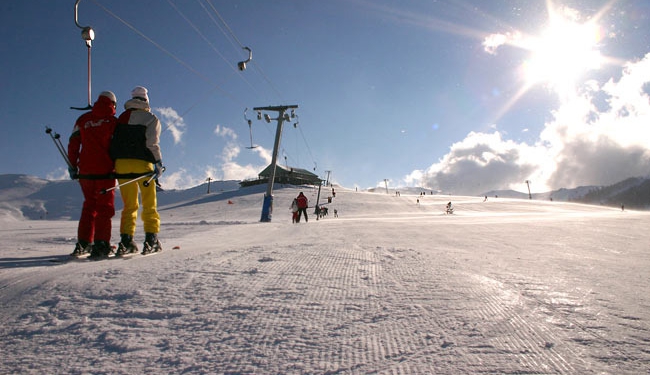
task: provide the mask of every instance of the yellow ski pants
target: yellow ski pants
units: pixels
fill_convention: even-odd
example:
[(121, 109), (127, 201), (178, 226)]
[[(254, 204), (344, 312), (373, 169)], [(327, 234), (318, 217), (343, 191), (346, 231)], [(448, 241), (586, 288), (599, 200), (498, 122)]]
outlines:
[[(138, 210), (139, 208), (138, 195), (140, 192), (142, 203), (142, 213), (141, 217), (143, 224), (145, 233), (159, 233), (160, 227), (160, 218), (157, 208), (157, 204), (156, 187), (153, 181), (147, 186), (143, 185), (149, 178), (145, 177), (135, 182), (127, 184), (120, 187), (120, 192), (124, 207), (121, 214), (120, 230), (120, 234), (135, 235)], [(115, 162), (115, 170), (116, 174), (140, 174), (151, 173), (154, 169), (152, 163), (146, 161), (135, 159), (117, 159)], [(129, 181), (129, 179), (118, 179), (119, 184)]]

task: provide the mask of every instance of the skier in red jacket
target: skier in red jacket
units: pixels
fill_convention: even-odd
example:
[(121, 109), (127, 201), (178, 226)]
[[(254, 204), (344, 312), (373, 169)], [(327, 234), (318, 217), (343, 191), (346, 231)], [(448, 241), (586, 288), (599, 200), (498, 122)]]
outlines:
[(296, 201), (298, 209), (298, 213), (297, 222), (300, 222), (300, 218), (303, 213), (306, 221), (304, 222), (308, 222), (307, 210), (308, 206), (308, 201), (307, 197), (302, 193), (304, 192), (300, 192), (296, 199)]
[(84, 196), (84, 200), (78, 226), (77, 243), (71, 256), (79, 256), (86, 253), (91, 252), (91, 256), (96, 253), (109, 254), (111, 250), (110, 244), (111, 232), (111, 220), (115, 213), (114, 202), (114, 190), (107, 190), (115, 186), (114, 171), (114, 163), (109, 154), (109, 149), (112, 136), (117, 123), (116, 112), (116, 98), (113, 92), (105, 91), (100, 94), (91, 111), (80, 116), (75, 123), (68, 145), (68, 155), (71, 165), (69, 172), (71, 179), (78, 179)]

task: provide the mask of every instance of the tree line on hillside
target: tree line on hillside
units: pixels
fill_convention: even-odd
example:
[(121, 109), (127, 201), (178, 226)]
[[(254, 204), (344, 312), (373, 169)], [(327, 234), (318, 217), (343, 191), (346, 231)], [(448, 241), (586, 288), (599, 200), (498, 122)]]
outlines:
[(650, 178), (630, 178), (610, 186), (595, 188), (583, 196), (572, 200), (575, 202), (591, 204), (597, 204), (609, 206), (619, 207), (623, 205), (627, 208), (640, 209), (648, 209), (650, 206)]

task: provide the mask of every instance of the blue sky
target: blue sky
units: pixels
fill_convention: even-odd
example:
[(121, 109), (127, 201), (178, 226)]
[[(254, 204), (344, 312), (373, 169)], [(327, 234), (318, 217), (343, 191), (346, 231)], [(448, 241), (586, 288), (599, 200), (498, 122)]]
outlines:
[[(161, 181), (166, 188), (187, 188), (212, 179), (241, 179), (255, 177), (270, 161), (276, 124), (257, 120), (252, 108), (275, 105), (298, 105), (298, 118), (285, 126), (279, 162), (312, 171), (346, 187), (390, 186), (422, 186), (447, 193), (477, 194), (494, 189), (512, 188), (524, 192), (526, 179), (534, 192), (564, 187), (611, 184), (628, 177), (650, 175), (650, 55), (650, 3), (644, 0), (585, 1), (350, 1), (82, 0), (79, 5), (79, 24), (93, 27), (92, 58), (92, 102), (103, 89), (116, 92), (119, 110), (136, 84), (149, 88), (151, 105), (163, 124), (161, 144), (167, 172)], [(4, 1), (0, 6), (3, 66), (0, 72), (0, 173), (23, 173), (51, 179), (67, 177), (66, 167), (44, 130), (49, 125), (66, 140), (80, 112), (68, 108), (87, 105), (87, 49), (74, 20), (74, 1)], [(254, 57), (244, 72), (237, 71), (236, 64), (249, 56), (242, 46), (250, 46)], [(250, 132), (243, 113), (247, 107), (256, 149), (250, 149)]]

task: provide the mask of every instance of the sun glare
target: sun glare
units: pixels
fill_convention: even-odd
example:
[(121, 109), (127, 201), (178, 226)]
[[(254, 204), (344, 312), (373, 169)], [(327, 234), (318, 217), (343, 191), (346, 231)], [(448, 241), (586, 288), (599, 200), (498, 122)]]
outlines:
[(562, 5), (556, 5), (553, 0), (546, 0), (548, 20), (535, 36), (517, 31), (511, 31), (504, 33), (492, 33), (483, 39), (483, 47), (487, 53), (496, 55), (501, 45), (508, 45), (524, 50), (527, 55), (517, 71), (521, 86), (495, 114), (498, 119), (507, 112), (527, 93), (536, 86), (543, 86), (553, 91), (561, 101), (568, 100), (579, 92), (579, 86), (590, 78), (586, 74), (607, 65), (620, 63), (615, 59), (601, 54), (600, 48), (607, 37), (605, 29), (598, 23), (611, 8), (615, 0), (611, 1), (587, 20), (578, 10)]
[(560, 93), (571, 88), (582, 75), (589, 70), (598, 69), (602, 62), (602, 57), (598, 49), (598, 44), (602, 38), (599, 27), (593, 23), (587, 23), (581, 24), (561, 17), (557, 17), (552, 19), (548, 28), (535, 38), (531, 38), (527, 47), (531, 53), (530, 58), (523, 65), (525, 79), (528, 85), (547, 84)]

